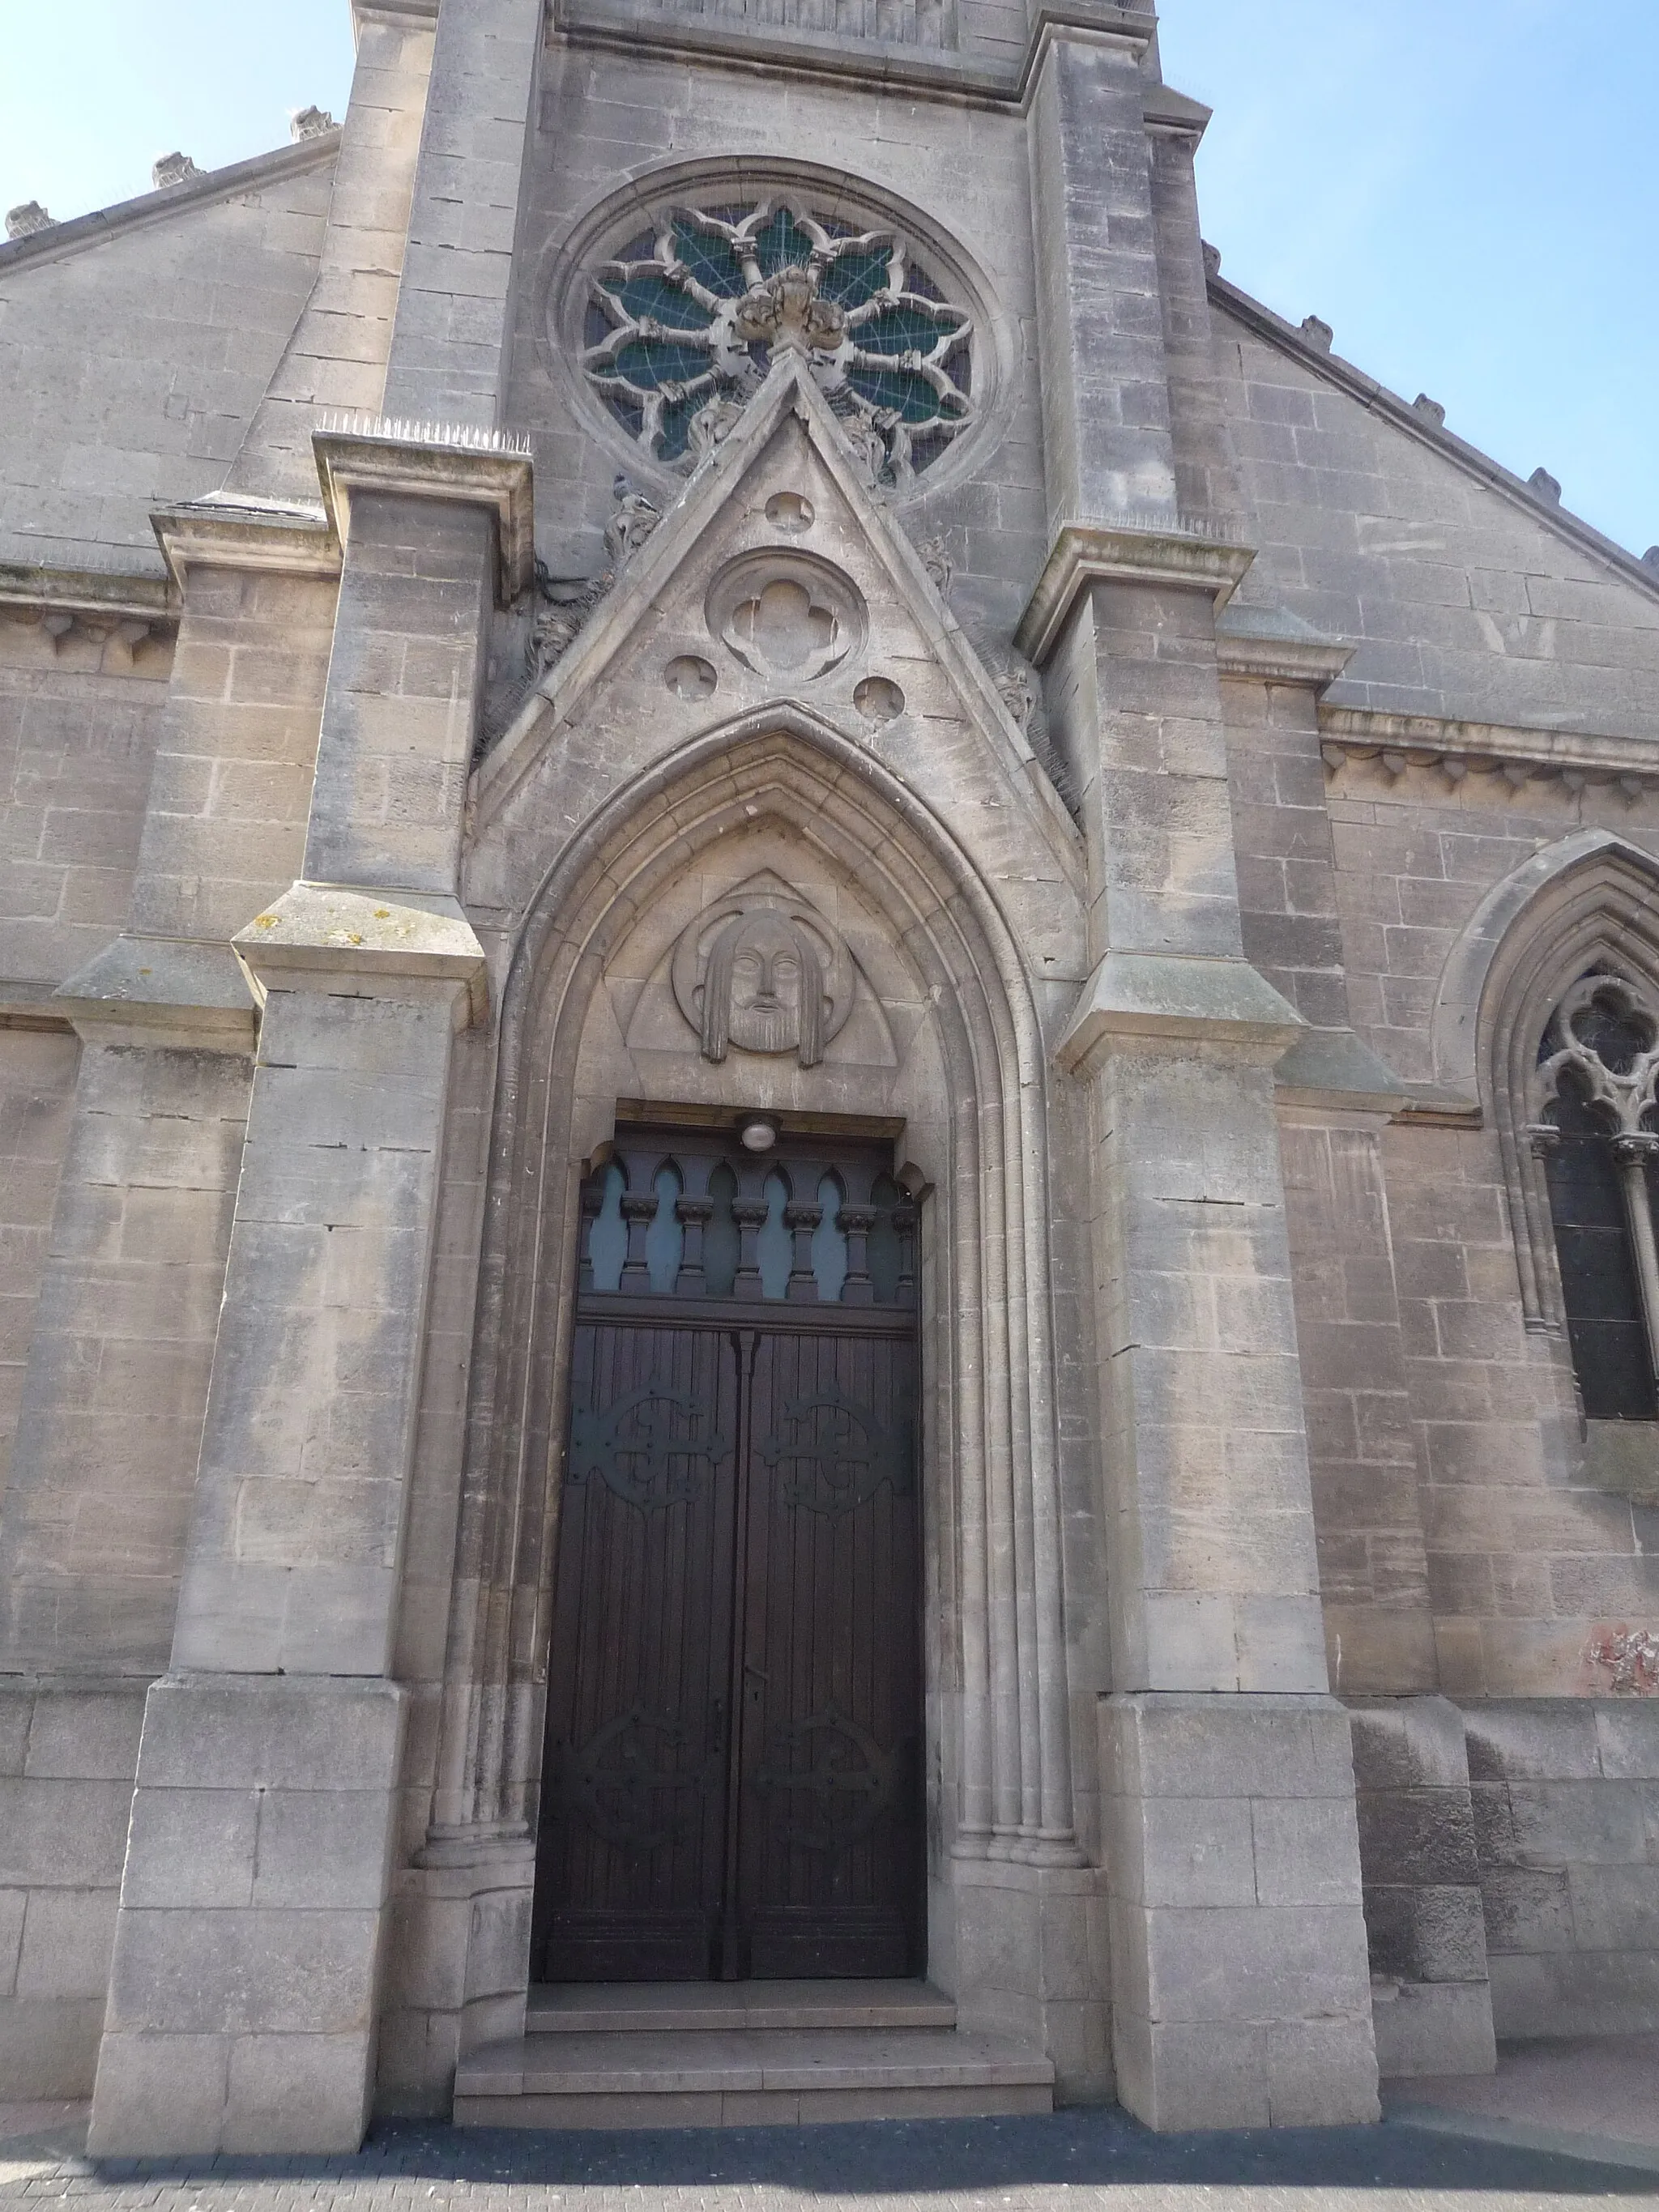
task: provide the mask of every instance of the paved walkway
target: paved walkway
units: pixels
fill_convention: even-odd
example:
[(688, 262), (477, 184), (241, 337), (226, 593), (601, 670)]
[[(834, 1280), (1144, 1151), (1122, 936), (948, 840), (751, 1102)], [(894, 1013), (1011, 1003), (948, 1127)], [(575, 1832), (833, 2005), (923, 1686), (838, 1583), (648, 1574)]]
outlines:
[(1613, 2196), (1659, 2206), (1659, 2174), (1572, 2160), (1557, 2154), (1436, 2133), (1393, 2120), (1374, 2129), (1268, 2131), (1158, 2138), (1116, 2110), (1060, 2113), (1051, 2118), (868, 2124), (789, 2130), (592, 2135), (470, 2131), (408, 2123), (380, 2128), (357, 2158), (90, 2162), (82, 2154), (84, 2107), (0, 2107), (0, 2203), (72, 2197), (77, 2212), (1379, 2212), (1379, 2192), (1394, 2192), (1418, 2212), (1555, 2212)]
[(1497, 2076), (1471, 2076), (1394, 2085), (1401, 2097), (1443, 2109), (1601, 2136), (1659, 2148), (1659, 2035), (1578, 2040), (1550, 2040), (1505, 2047)]
[(1547, 2040), (1504, 2046), (1497, 2075), (1389, 2084), (1386, 2095), (1390, 2110), (1424, 2124), (1455, 2127), (1463, 2133), (1478, 2127), (1491, 2140), (1551, 2148), (1575, 2148), (1593, 2139), (1632, 2162), (1647, 2164), (1659, 2185), (1659, 2035)]

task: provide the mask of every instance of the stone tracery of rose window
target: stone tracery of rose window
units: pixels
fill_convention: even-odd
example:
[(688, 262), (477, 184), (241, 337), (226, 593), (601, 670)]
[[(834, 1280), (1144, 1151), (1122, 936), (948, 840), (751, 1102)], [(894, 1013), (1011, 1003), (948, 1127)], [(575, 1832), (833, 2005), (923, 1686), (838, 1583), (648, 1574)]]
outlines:
[(789, 349), (804, 358), (874, 482), (903, 489), (972, 422), (973, 317), (945, 299), (896, 228), (856, 230), (795, 204), (765, 200), (750, 206), (666, 207), (592, 278), (582, 365), (587, 376), (636, 444), (659, 464), (690, 469), (730, 433), (777, 353)]

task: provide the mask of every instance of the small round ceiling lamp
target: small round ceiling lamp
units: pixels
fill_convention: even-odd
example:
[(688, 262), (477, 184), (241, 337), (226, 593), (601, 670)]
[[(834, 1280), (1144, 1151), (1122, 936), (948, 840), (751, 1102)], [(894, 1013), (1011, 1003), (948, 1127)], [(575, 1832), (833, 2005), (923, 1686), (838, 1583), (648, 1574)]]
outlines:
[(753, 1153), (760, 1154), (771, 1151), (776, 1144), (779, 1132), (776, 1121), (769, 1117), (757, 1115), (745, 1120), (740, 1130), (740, 1140), (744, 1148)]

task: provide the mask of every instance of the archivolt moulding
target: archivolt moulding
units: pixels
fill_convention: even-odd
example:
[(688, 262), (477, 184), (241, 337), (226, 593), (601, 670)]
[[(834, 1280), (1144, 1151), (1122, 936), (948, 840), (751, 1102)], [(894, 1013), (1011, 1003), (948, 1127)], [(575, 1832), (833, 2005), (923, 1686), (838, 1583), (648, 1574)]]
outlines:
[(819, 860), (849, 878), (884, 921), (933, 1005), (948, 1090), (949, 1166), (929, 1206), (942, 1434), (929, 1462), (953, 1539), (954, 1613), (945, 1641), (953, 1681), (957, 1853), (1045, 1864), (1079, 1864), (1073, 1825), (1048, 1226), (1047, 1060), (1029, 977), (996, 898), (943, 823), (900, 779), (815, 714), (780, 705), (695, 738), (604, 805), (564, 847), (523, 929), (503, 997), (489, 1196), (432, 1840), (521, 1831), (535, 1802), (558, 1463), (582, 1164), (573, 1160), (574, 1071), (589, 1005), (637, 916), (713, 847), (768, 818), (785, 824)]

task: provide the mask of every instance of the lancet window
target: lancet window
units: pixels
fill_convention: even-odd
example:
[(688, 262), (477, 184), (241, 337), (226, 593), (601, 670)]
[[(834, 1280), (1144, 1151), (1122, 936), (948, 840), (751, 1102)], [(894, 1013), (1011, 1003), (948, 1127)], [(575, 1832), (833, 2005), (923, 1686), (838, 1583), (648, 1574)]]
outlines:
[(1550, 1018), (1538, 1050), (1534, 1120), (1527, 1133), (1534, 1154), (1543, 1164), (1559, 1273), (1565, 1317), (1585, 1416), (1592, 1421), (1653, 1421), (1659, 1418), (1659, 1244), (1656, 1243), (1654, 1203), (1659, 1183), (1659, 1009), (1650, 993), (1614, 972), (1588, 972), (1565, 993)]

